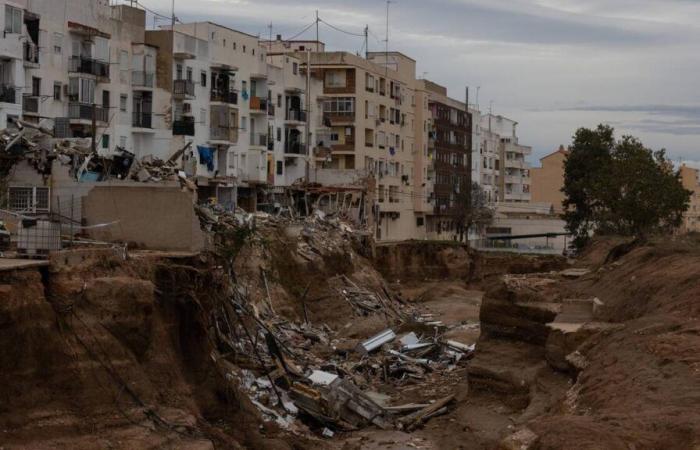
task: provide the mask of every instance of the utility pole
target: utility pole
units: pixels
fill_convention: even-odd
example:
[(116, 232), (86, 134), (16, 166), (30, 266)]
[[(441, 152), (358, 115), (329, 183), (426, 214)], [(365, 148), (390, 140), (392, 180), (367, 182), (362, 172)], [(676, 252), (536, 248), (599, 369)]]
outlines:
[(318, 10), (316, 10), (316, 23), (315, 21), (316, 27), (316, 52), (319, 52), (319, 43), (320, 45), (319, 38), (319, 19)]
[(92, 137), (91, 140), (91, 150), (93, 155), (96, 155), (96, 136), (97, 130), (96, 123), (97, 107), (94, 101), (92, 105), (91, 130)]
[(366, 25), (364, 30), (365, 48), (365, 60), (366, 58), (367, 60), (369, 51), (368, 46), (368, 25)]
[[(467, 162), (467, 186), (465, 187), (467, 195), (466, 207), (469, 214), (471, 215), (472, 201), (471, 197), (472, 191), (471, 187), (472, 185), (472, 154), (473, 138), (472, 133), (473, 125), (472, 121), (473, 117), (469, 120), (470, 116), (469, 109), (469, 86), (466, 87), (465, 102), (465, 111), (468, 129), (466, 131), (465, 138), (468, 137)], [(468, 236), (468, 232), (469, 224), (467, 224), (467, 238)]]
[(389, 45), (389, 7), (392, 0), (386, 0), (386, 19), (385, 52), (385, 77), (388, 76), (388, 67), (389, 63), (388, 59)]
[(175, 0), (172, 0), (172, 13), (171, 26), (171, 30), (175, 31), (174, 30), (176, 18), (175, 20)]
[(311, 145), (310, 140), (310, 121), (311, 117), (310, 86), (310, 49), (306, 49), (306, 90), (305, 94), (306, 110), (305, 130), (306, 152), (305, 180), (307, 185), (309, 184), (310, 172)]

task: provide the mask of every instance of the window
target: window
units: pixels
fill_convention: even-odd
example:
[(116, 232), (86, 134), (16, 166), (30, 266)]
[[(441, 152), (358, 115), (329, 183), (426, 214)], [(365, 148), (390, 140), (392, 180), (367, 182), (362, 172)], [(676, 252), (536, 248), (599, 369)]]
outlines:
[(206, 109), (202, 109), (204, 108), (200, 109), (200, 123), (202, 124), (206, 124)]
[(207, 83), (207, 72), (205, 71), (201, 71), (201, 85), (202, 87), (206, 87)]
[(223, 39), (223, 47), (226, 47), (226, 39)]
[(281, 128), (279, 127), (277, 127), (276, 132), (276, 138), (279, 143), (281, 141), (281, 137), (282, 133), (281, 132)]
[(277, 175), (283, 175), (283, 165), (282, 161), (277, 161), (276, 164), (276, 171)]
[(298, 63), (294, 62), (292, 64), (292, 71), (295, 76), (298, 72)]
[(346, 71), (327, 71), (325, 77), (325, 85), (328, 87), (346, 87)]
[(283, 95), (279, 94), (277, 96), (277, 107), (280, 108), (282, 107), (282, 96)]
[(8, 33), (20, 34), (22, 27), (22, 13), (21, 9), (20, 9), (7, 5), (5, 7), (5, 32)]
[(245, 131), (247, 128), (247, 118), (246, 116), (242, 116), (241, 119), (241, 130)]
[(120, 111), (122, 112), (126, 112), (127, 110), (128, 95), (126, 94), (121, 94), (120, 97)]
[(244, 44), (242, 48), (243, 53), (246, 53), (246, 47)]
[(191, 67), (187, 67), (186, 71), (187, 77), (187, 81), (192, 81), (193, 79), (193, 71)]
[(246, 80), (242, 80), (241, 83), (241, 87), (243, 92), (246, 92), (247, 90), (247, 82)]
[(253, 57), (255, 54), (255, 50), (253, 47), (252, 52)]
[(354, 97), (338, 97), (324, 101), (323, 106), (323, 112), (331, 114), (340, 114), (349, 115), (354, 114)]
[(49, 211), (49, 206), (50, 192), (48, 187), (20, 187), (10, 186), (8, 190), (8, 201), (9, 209), (13, 211), (28, 213), (45, 212)]
[(102, 148), (105, 149), (109, 149), (110, 137), (108, 134), (103, 134), (102, 139)]
[(236, 50), (237, 48), (237, 43), (235, 42), (233, 42), (233, 50)]
[(182, 80), (183, 72), (183, 67), (181, 64), (177, 64), (176, 67), (176, 80)]
[(62, 84), (61, 82), (54, 82), (54, 86), (53, 91), (54, 100), (59, 101), (61, 100), (61, 96)]
[(59, 33), (54, 33), (53, 36), (53, 50), (55, 54), (60, 55), (62, 52), (63, 38), (63, 34)]
[(366, 91), (370, 92), (374, 92), (375, 82), (375, 80), (374, 76), (369, 73), (365, 73), (365, 85)]

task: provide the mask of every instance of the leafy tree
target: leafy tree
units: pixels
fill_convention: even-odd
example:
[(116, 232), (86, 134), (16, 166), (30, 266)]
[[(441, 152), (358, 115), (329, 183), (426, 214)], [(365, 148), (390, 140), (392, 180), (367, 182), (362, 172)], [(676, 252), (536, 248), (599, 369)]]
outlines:
[(494, 214), (492, 209), (488, 207), (488, 202), (486, 194), (481, 186), (477, 183), (472, 183), (471, 196), (471, 207), (467, 215), (467, 222), (470, 227), (474, 227), (478, 230), (482, 230), (492, 223)]
[(613, 128), (600, 124), (595, 130), (581, 128), (575, 133), (565, 165), (564, 186), (564, 216), (568, 231), (574, 235), (574, 244), (579, 247), (585, 244), (592, 232), (633, 236), (642, 238), (651, 233), (672, 230), (681, 224), (683, 212), (687, 210), (691, 193), (683, 188), (677, 172), (662, 150), (655, 152), (647, 148), (637, 139), (631, 136), (624, 136), (619, 140), (615, 140)]

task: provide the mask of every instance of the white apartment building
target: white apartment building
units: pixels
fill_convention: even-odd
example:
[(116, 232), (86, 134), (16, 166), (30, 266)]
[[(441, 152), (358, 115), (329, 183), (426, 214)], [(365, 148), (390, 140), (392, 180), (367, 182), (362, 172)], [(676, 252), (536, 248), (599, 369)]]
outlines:
[(481, 116), (480, 130), (481, 144), (481, 172), (480, 181), (489, 202), (529, 202), (531, 198), (530, 191), (530, 165), (525, 158), (532, 153), (531, 147), (520, 145), (518, 141), (517, 130), (517, 122), (502, 116), (487, 114)]
[(93, 120), (96, 126), (97, 149), (101, 154), (112, 153), (118, 147), (138, 155), (154, 147), (155, 138), (166, 138), (155, 131), (164, 128), (151, 113), (154, 98), (159, 95), (154, 88), (154, 76), (156, 49), (145, 44), (145, 11), (127, 6), (110, 6), (107, 1), (74, 0), (42, 1), (17, 0), (11, 2), (3, 1), (1, 9), (5, 17), (5, 32), (0, 42), (2, 87), (0, 93), (3, 100), (13, 100), (0, 103), (0, 126), (6, 126), (8, 117), (21, 117), (25, 120), (38, 123), (48, 119), (47, 126), (53, 126), (57, 137), (93, 137)]

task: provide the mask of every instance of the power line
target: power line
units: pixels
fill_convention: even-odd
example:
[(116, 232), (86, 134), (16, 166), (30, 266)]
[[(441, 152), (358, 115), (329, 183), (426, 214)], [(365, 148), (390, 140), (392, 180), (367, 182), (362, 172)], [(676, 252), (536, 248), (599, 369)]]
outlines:
[(337, 27), (331, 24), (320, 18), (319, 17), (318, 21), (323, 23), (329, 27), (337, 31), (348, 35), (360, 37), (364, 37), (364, 33), (359, 34), (357, 33), (350, 32)]
[(303, 34), (307, 31), (317, 23), (318, 22), (314, 21), (299, 32), (293, 36), (288, 38), (284, 39), (284, 41), (291, 41), (295, 39)]

